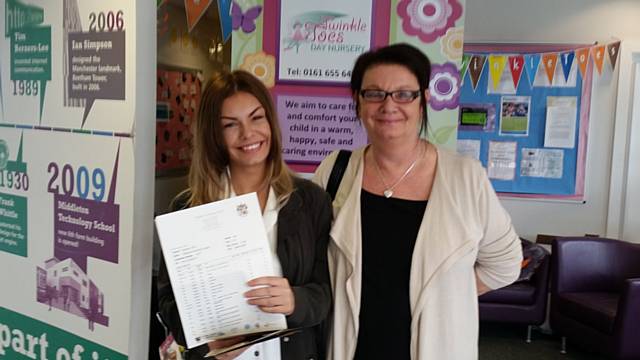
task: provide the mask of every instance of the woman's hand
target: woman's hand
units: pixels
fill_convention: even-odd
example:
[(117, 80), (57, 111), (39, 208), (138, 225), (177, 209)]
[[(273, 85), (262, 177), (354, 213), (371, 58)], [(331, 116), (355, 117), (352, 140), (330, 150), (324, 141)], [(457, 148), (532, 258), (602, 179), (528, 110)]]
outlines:
[(476, 283), (478, 296), (480, 296), (492, 290), (492, 289), (482, 282), (476, 273), (475, 278), (476, 276)]
[[(245, 340), (245, 336), (237, 336), (233, 337), (219, 340), (215, 340), (207, 343), (210, 351), (228, 347), (236, 344)], [(215, 360), (230, 360), (234, 359), (243, 353), (248, 347), (244, 347), (239, 349), (215, 356)]]
[(246, 292), (244, 296), (249, 298), (248, 303), (258, 306), (263, 311), (269, 313), (281, 313), (285, 315), (291, 315), (295, 308), (295, 297), (287, 279), (283, 277), (278, 277), (268, 276), (254, 279), (248, 282), (248, 285), (252, 287), (263, 286)]

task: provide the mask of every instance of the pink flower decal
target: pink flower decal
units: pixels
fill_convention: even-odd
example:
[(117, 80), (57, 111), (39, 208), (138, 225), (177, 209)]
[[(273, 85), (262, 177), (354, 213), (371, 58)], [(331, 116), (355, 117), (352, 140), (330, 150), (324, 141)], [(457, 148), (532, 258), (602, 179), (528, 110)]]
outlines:
[(402, 20), (404, 32), (408, 35), (417, 36), (425, 43), (429, 43), (433, 42), (441, 36), (445, 34), (448, 29), (454, 26), (456, 21), (461, 17), (463, 9), (461, 4), (456, 0), (401, 0), (398, 5), (397, 11)]
[(432, 67), (431, 79), (429, 84), (430, 94), (431, 96), (429, 102), (433, 110), (454, 109), (458, 106), (460, 92), (460, 78), (459, 71), (454, 63), (448, 63), (442, 64), (433, 64)]

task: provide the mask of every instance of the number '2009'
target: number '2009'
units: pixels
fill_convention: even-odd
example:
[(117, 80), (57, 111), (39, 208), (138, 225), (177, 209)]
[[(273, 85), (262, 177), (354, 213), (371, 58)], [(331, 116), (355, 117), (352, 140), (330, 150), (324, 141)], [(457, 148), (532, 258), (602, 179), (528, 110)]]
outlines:
[(60, 187), (63, 194), (71, 197), (77, 188), (77, 195), (81, 198), (86, 199), (92, 189), (91, 194), (92, 198), (97, 201), (101, 201), (104, 197), (106, 185), (105, 176), (103, 170), (99, 168), (94, 169), (90, 177), (89, 170), (84, 166), (80, 166), (76, 173), (71, 165), (65, 164), (60, 172), (58, 164), (52, 161), (48, 166), (48, 172), (51, 176), (48, 185), (48, 191), (54, 193), (60, 193)]

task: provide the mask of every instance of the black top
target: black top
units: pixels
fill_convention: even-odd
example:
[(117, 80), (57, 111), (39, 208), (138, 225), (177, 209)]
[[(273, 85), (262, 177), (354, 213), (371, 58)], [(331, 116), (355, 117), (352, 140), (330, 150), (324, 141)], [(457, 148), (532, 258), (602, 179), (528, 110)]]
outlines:
[[(325, 191), (310, 181), (296, 178), (294, 182), (295, 188), (287, 203), (279, 210), (277, 232), (277, 254), (281, 264), (284, 276), (288, 279), (295, 297), (295, 308), (293, 314), (286, 317), (289, 328), (304, 327), (302, 331), (290, 337), (281, 338), (281, 350), (282, 360), (316, 359), (324, 358), (326, 335), (324, 321), (329, 311), (331, 303), (331, 294), (327, 258), (327, 247), (332, 217), (331, 199)], [(158, 282), (159, 311), (179, 344), (185, 345), (184, 336), (175, 300), (165, 264), (161, 261)], [(187, 360), (201, 359), (207, 351), (207, 346), (203, 345), (190, 351)], [(187, 207), (187, 193), (173, 201), (172, 212)]]
[(354, 359), (410, 359), (411, 319), (409, 295), (409, 283), (412, 254), (418, 233), (428, 201), (418, 201), (390, 198), (370, 193), (363, 189), (361, 195), (362, 243), (362, 281), (358, 339), (356, 351)]

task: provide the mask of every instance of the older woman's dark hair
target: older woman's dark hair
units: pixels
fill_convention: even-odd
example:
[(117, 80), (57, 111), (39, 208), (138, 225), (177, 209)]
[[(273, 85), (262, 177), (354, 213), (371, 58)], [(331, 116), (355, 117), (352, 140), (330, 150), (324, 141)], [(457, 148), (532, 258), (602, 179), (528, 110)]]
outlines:
[(400, 44), (395, 44), (369, 51), (360, 55), (357, 59), (353, 68), (351, 78), (351, 90), (353, 95), (356, 100), (356, 112), (359, 112), (359, 92), (361, 88), (364, 75), (368, 69), (377, 65), (401, 65), (408, 69), (417, 79), (420, 89), (420, 101), (422, 108), (422, 119), (421, 132), (427, 129), (427, 104), (424, 92), (428, 87), (430, 79), (431, 69), (430, 61), (424, 53), (415, 47), (407, 44), (402, 43)]

